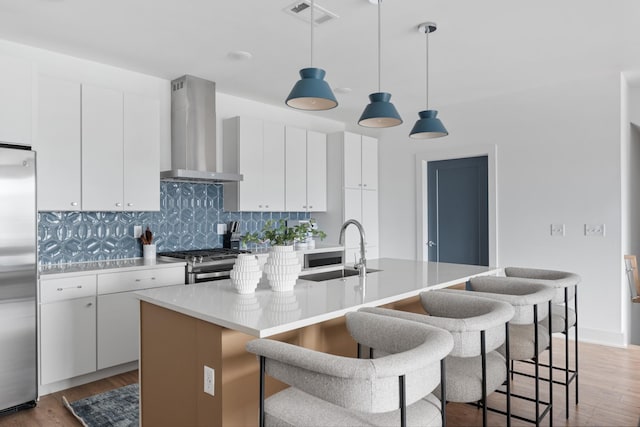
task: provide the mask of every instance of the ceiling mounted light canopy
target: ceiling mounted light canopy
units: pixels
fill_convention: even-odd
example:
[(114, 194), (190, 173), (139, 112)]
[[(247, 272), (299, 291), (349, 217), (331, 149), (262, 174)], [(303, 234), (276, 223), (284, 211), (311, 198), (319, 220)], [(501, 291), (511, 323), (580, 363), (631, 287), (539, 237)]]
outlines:
[(428, 49), (429, 45), (429, 34), (436, 31), (437, 27), (435, 23), (431, 22), (426, 22), (418, 26), (418, 31), (423, 34), (426, 34), (426, 71), (425, 92), (426, 106), (425, 110), (419, 112), (419, 118), (410, 133), (410, 137), (414, 139), (427, 139), (440, 137), (448, 135), (448, 132), (442, 123), (440, 119), (437, 118), (437, 110), (430, 110), (428, 106), (428, 87), (429, 83), (428, 78), (428, 59), (429, 53)]
[(378, 14), (378, 91), (369, 95), (370, 103), (365, 108), (358, 122), (358, 124), (364, 127), (381, 128), (391, 127), (399, 125), (403, 123), (401, 118), (394, 105), (390, 102), (391, 94), (386, 92), (381, 92), (381, 6), (382, 0), (377, 0)]
[(300, 70), (300, 74), (301, 78), (294, 86), (286, 100), (286, 104), (291, 107), (296, 109), (313, 111), (328, 110), (336, 107), (338, 103), (328, 83), (324, 80), (325, 72), (323, 69), (313, 67), (314, 24), (315, 26), (314, 15), (315, 5), (313, 0), (311, 2), (311, 18), (310, 22), (311, 32), (311, 45), (310, 50), (311, 62), (311, 66)]

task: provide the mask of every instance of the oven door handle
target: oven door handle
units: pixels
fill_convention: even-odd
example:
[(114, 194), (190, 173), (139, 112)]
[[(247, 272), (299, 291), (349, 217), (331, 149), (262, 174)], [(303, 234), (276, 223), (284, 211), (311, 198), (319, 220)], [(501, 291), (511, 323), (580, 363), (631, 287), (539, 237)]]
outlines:
[(199, 279), (217, 278), (224, 277), (230, 277), (230, 271), (220, 271), (216, 272), (196, 273), (194, 273), (194, 277), (196, 280)]

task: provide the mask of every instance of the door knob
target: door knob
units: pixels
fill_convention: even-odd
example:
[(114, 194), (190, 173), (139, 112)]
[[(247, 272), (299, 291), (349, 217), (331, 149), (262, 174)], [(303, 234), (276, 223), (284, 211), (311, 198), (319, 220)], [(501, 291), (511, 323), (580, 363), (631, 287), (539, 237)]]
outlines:
[(429, 240), (427, 244), (429, 247), (433, 247), (438, 245), (434, 242), (430, 240), (430, 242)]

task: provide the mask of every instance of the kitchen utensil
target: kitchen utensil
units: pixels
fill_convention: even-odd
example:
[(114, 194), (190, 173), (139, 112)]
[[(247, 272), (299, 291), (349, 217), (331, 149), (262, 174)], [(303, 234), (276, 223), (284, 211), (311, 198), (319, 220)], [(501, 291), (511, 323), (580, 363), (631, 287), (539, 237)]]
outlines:
[(148, 226), (147, 227), (145, 233), (145, 237), (146, 243), (144, 242), (142, 243), (148, 245), (152, 244), (153, 238), (153, 234)]

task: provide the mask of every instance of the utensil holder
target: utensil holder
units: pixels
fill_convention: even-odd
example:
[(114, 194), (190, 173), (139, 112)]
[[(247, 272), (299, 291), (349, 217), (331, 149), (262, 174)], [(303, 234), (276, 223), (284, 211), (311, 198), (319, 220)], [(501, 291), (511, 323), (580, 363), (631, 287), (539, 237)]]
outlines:
[(147, 245), (143, 245), (143, 258), (146, 259), (155, 259), (156, 257), (156, 245), (154, 244), (151, 244)]

